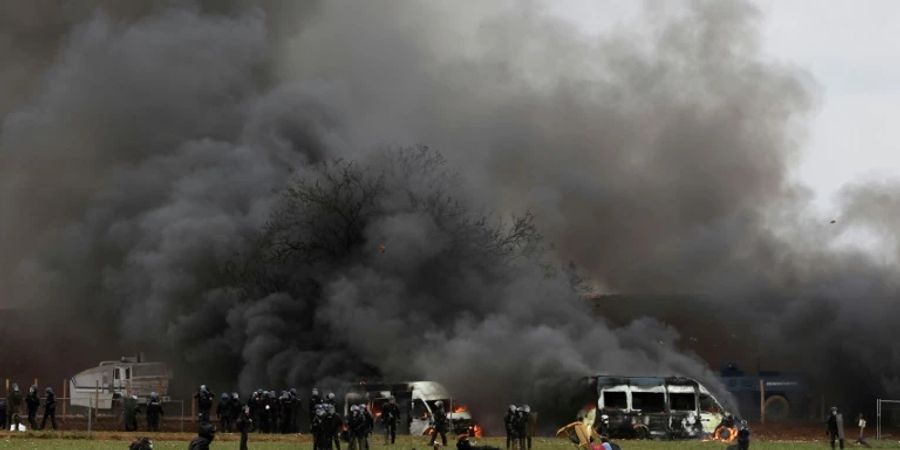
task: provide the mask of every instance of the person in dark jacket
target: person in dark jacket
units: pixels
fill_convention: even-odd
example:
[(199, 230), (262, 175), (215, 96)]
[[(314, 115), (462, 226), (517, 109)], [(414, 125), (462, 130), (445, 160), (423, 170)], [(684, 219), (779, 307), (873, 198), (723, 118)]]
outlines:
[(34, 430), (38, 429), (36, 418), (36, 416), (40, 403), (40, 399), (38, 395), (38, 387), (34, 385), (30, 387), (30, 388), (25, 400), (27, 409), (29, 426)]
[(52, 388), (48, 387), (45, 391), (44, 408), (44, 413), (42, 418), (42, 422), (41, 429), (45, 429), (48, 418), (49, 418), (52, 426), (55, 431), (57, 428), (55, 417), (55, 410), (56, 406), (55, 395)]
[(12, 385), (12, 389), (7, 398), (6, 422), (5, 423), (8, 429), (13, 423), (13, 417), (19, 415), (23, 401), (23, 397), (20, 391), (18, 384), (14, 383)]
[(458, 436), (458, 440), (456, 446), (458, 450), (500, 450), (499, 448), (490, 446), (485, 446), (475, 445), (471, 442), (467, 433), (464, 433)]
[(164, 413), (159, 396), (156, 392), (152, 392), (147, 404), (147, 414), (148, 430), (152, 432), (158, 432), (159, 430), (160, 420)]
[(395, 444), (397, 425), (400, 419), (400, 410), (396, 402), (395, 398), (391, 397), (387, 403), (382, 408), (381, 419), (385, 427), (385, 443)]
[(506, 449), (509, 450), (515, 438), (515, 424), (516, 414), (517, 409), (516, 405), (510, 404), (508, 410), (504, 416), (504, 423), (506, 434)]
[(216, 414), (220, 424), (220, 431), (228, 433), (232, 431), (231, 422), (231, 400), (228, 393), (222, 393), (216, 408)]
[(201, 423), (198, 430), (198, 436), (191, 441), (187, 450), (209, 450), (211, 444), (215, 437), (215, 428), (207, 422), (205, 423)]
[(440, 435), (443, 447), (447, 445), (447, 439), (446, 435), (449, 430), (449, 419), (442, 401), (439, 400), (435, 402), (435, 408), (433, 412), (432, 422), (433, 430), (431, 437), (430, 444), (433, 448), (438, 435)]
[(241, 434), (239, 450), (248, 450), (248, 435), (252, 428), (252, 420), (250, 414), (249, 407), (244, 405), (236, 419), (235, 423), (237, 430)]
[(831, 449), (835, 449), (835, 441), (839, 441), (840, 449), (844, 449), (844, 442), (842, 416), (838, 412), (837, 407), (832, 407), (831, 412), (826, 421), (826, 433), (830, 438)]
[(327, 403), (325, 405), (325, 416), (324, 425), (325, 437), (324, 448), (332, 449), (332, 443), (337, 450), (341, 450), (340, 438), (340, 434), (343, 428), (344, 422), (340, 415), (336, 413), (336, 410), (334, 405)]
[(153, 446), (152, 442), (149, 438), (143, 437), (144, 438), (139, 438), (133, 441), (129, 446), (129, 450), (153, 450)]
[(296, 388), (292, 388), (288, 391), (291, 398), (291, 421), (289, 429), (289, 433), (300, 433), (299, 419), (302, 409), (302, 403)]
[(318, 388), (313, 388), (310, 396), (308, 409), (309, 411), (310, 431), (312, 434), (312, 426), (316, 416), (316, 407), (322, 403), (322, 399), (319, 392)]
[(278, 400), (279, 405), (278, 410), (279, 417), (278, 419), (279, 427), (278, 432), (282, 434), (287, 434), (291, 432), (293, 423), (292, 414), (294, 407), (293, 400), (288, 391), (282, 391), (282, 392)]
[(138, 398), (134, 394), (133, 396), (125, 398), (123, 401), (123, 414), (125, 431), (132, 432), (137, 431), (138, 425), (137, 416), (139, 411)]
[(206, 385), (201, 385), (197, 393), (195, 393), (194, 397), (197, 403), (198, 413), (198, 418), (201, 423), (208, 423), (210, 420), (210, 414), (214, 399), (214, 393), (208, 389)]

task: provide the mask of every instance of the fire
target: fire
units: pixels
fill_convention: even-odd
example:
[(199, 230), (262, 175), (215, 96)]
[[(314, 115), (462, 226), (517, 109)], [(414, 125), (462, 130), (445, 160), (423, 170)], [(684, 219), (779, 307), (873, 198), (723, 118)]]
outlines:
[(458, 405), (454, 408), (453, 412), (456, 413), (462, 413), (468, 411), (467, 407), (463, 405)]
[(483, 435), (483, 431), (481, 427), (477, 424), (474, 424), (471, 428), (471, 434), (477, 438), (481, 438)]

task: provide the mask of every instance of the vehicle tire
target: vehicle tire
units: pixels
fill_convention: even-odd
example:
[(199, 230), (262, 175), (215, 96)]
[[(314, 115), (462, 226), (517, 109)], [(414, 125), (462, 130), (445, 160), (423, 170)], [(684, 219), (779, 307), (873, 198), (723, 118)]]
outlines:
[(784, 396), (778, 395), (772, 395), (767, 398), (764, 403), (765, 413), (766, 420), (776, 422), (786, 421), (789, 417), (790, 411), (790, 405), (788, 401)]

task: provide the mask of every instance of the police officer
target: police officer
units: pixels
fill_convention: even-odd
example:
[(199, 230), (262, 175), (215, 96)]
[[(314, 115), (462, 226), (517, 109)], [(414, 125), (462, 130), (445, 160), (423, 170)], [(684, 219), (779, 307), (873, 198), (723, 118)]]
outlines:
[(235, 422), (237, 429), (241, 433), (240, 444), (240, 450), (248, 450), (247, 444), (248, 440), (248, 434), (252, 428), (252, 420), (250, 415), (249, 406), (243, 406), (240, 410)]
[(12, 389), (7, 398), (6, 424), (7, 428), (14, 424), (13, 417), (19, 415), (23, 401), (23, 397), (20, 391), (18, 384), (14, 383), (12, 385)]
[(322, 403), (322, 399), (319, 393), (318, 388), (313, 388), (311, 392), (308, 409), (309, 409), (310, 427), (310, 431), (311, 429), (313, 420), (315, 416), (317, 406)]
[(248, 400), (247, 405), (250, 410), (250, 415), (252, 420), (251, 425), (251, 431), (258, 431), (261, 424), (261, 407), (262, 409), (261, 389), (258, 389), (253, 392)]
[(349, 445), (349, 450), (362, 450), (363, 448), (362, 442), (364, 438), (365, 430), (365, 425), (364, 420), (359, 412), (359, 408), (356, 404), (350, 407), (350, 413), (347, 418)]
[(365, 431), (364, 438), (363, 442), (365, 446), (365, 450), (369, 450), (369, 443), (368, 439), (369, 435), (373, 432), (374, 428), (374, 418), (368, 409), (366, 404), (360, 404), (359, 409), (360, 413), (364, 420), (365, 426)]
[(340, 433), (343, 428), (344, 423), (340, 415), (336, 413), (336, 409), (334, 405), (326, 402), (325, 407), (326, 415), (325, 420), (326, 444), (328, 449), (332, 449), (332, 442), (337, 450), (341, 450), (340, 437)]
[(232, 431), (231, 426), (231, 402), (229, 393), (222, 393), (220, 396), (219, 401), (216, 407), (216, 414), (220, 422), (221, 431), (229, 433)]
[(125, 430), (129, 432), (137, 431), (137, 415), (139, 411), (138, 408), (138, 399), (136, 395), (133, 395), (124, 399), (123, 404), (123, 414)]
[(42, 418), (42, 422), (41, 429), (45, 429), (47, 420), (49, 418), (52, 426), (55, 431), (57, 428), (55, 417), (55, 410), (56, 406), (55, 395), (52, 388), (48, 387), (45, 390), (44, 409), (44, 413)]
[(827, 427), (826, 431), (830, 438), (830, 444), (832, 449), (835, 449), (835, 441), (839, 441), (840, 449), (844, 449), (844, 442), (842, 416), (838, 412), (838, 407), (832, 407), (826, 422)]
[(504, 422), (506, 433), (506, 449), (509, 450), (512, 443), (514, 439), (515, 433), (515, 423), (517, 407), (512, 403), (504, 416)]
[(293, 401), (288, 391), (282, 391), (282, 392), (279, 398), (279, 405), (278, 409), (279, 417), (279, 432), (283, 434), (287, 434), (291, 432), (292, 422), (293, 424), (292, 414), (294, 406)]
[(395, 442), (397, 425), (400, 418), (400, 410), (396, 402), (395, 398), (391, 397), (387, 403), (383, 406), (382, 411), (381, 418), (385, 426), (385, 443), (395, 444)]
[(514, 447), (520, 450), (525, 450), (526, 447), (527, 437), (528, 417), (523, 404), (522, 406), (517, 407), (516, 415), (514, 421)]
[(243, 411), (244, 407), (241, 403), (239, 394), (235, 392), (231, 394), (231, 398), (229, 404), (230, 408), (227, 412), (233, 429), (237, 429), (237, 420), (241, 415)]
[(210, 419), (210, 414), (213, 404), (213, 393), (208, 389), (206, 385), (201, 385), (199, 391), (194, 396), (197, 402), (198, 412), (199, 410), (198, 416), (200, 423), (209, 423)]
[(432, 422), (433, 430), (430, 442), (430, 446), (434, 446), (437, 436), (440, 434), (443, 446), (447, 446), (447, 439), (446, 435), (449, 430), (449, 419), (442, 401), (439, 400), (435, 402), (435, 409), (433, 412)]
[(291, 398), (291, 419), (290, 428), (289, 432), (294, 433), (299, 433), (300, 430), (299, 425), (299, 421), (300, 413), (302, 410), (302, 403), (296, 388), (292, 388), (288, 391)]
[(37, 411), (40, 404), (40, 400), (38, 394), (38, 387), (34, 385), (30, 387), (25, 400), (27, 409), (29, 425), (31, 429), (38, 429), (36, 418)]
[(532, 440), (534, 433), (535, 424), (535, 420), (536, 416), (532, 414), (530, 406), (526, 404), (527, 405), (523, 405), (523, 422), (524, 420), (523, 428), (524, 438), (527, 445), (527, 449), (530, 450), (532, 449)]
[(323, 450), (330, 447), (330, 444), (325, 444), (326, 440), (325, 425), (325, 414), (324, 405), (320, 404), (316, 406), (312, 415), (311, 424), (311, 428), (310, 430), (313, 437), (313, 450)]
[(156, 392), (151, 392), (150, 397), (147, 403), (147, 416), (148, 430), (152, 432), (159, 432), (160, 419), (164, 414), (161, 402), (159, 396)]
[(266, 405), (268, 416), (268, 423), (267, 432), (273, 434), (277, 433), (280, 414), (280, 405), (277, 394), (274, 390), (267, 391)]

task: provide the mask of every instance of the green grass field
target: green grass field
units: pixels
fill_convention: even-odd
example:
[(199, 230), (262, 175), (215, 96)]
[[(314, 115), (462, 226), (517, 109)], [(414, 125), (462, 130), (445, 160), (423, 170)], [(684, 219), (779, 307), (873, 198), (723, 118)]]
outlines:
[[(98, 433), (92, 438), (83, 433), (62, 433), (64, 434), (28, 435), (0, 435), (0, 449), (107, 450), (126, 450), (130, 441), (135, 436), (124, 433)], [(714, 442), (683, 441), (673, 442), (651, 441), (618, 441), (624, 450), (680, 450), (684, 449), (723, 450), (727, 447), (723, 444)], [(264, 441), (254, 440), (255, 436), (251, 435), (250, 450), (310, 450), (311, 442), (306, 437), (280, 437), (273, 440)], [(824, 441), (816, 442), (753, 442), (750, 448), (754, 450), (809, 449), (825, 450), (829, 448), (828, 443)], [(393, 446), (384, 446), (379, 438), (372, 441), (372, 450), (424, 450), (428, 448), (426, 440), (422, 438), (403, 437)], [(189, 444), (186, 440), (190, 435), (178, 435), (166, 434), (163, 440), (155, 441), (154, 449), (165, 450), (185, 450)], [(541, 438), (534, 443), (534, 450), (575, 450), (574, 446), (561, 439)], [(216, 440), (211, 446), (215, 449), (238, 449), (238, 443), (233, 434)], [(874, 448), (900, 448), (900, 444), (896, 441), (872, 442)], [(481, 439), (478, 443), (502, 447), (506, 443), (498, 438)], [(862, 448), (849, 442), (847, 448)], [(449, 450), (455, 450), (451, 443)]]

